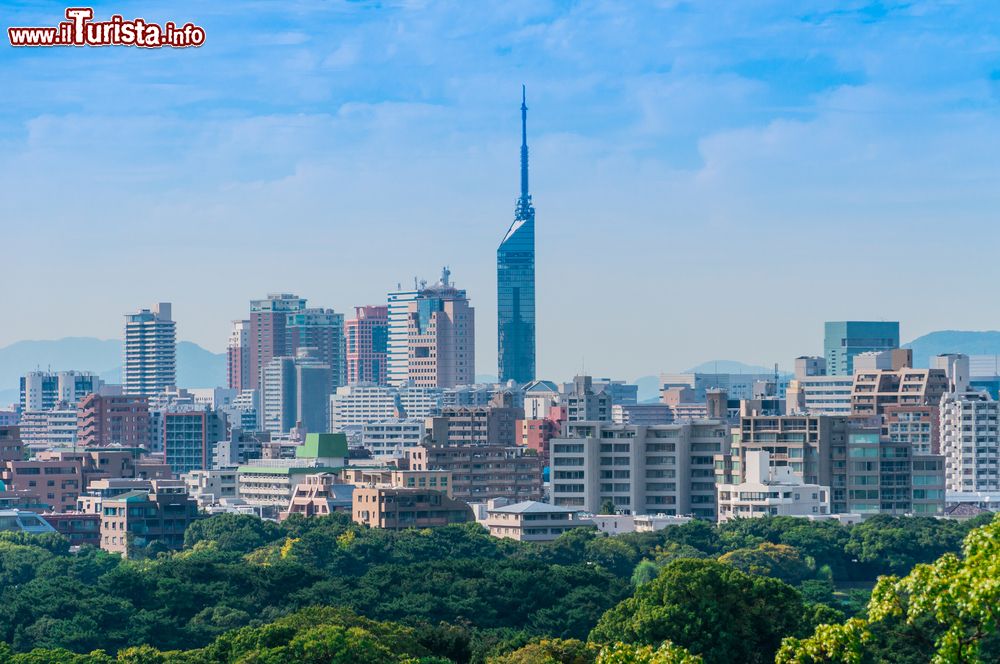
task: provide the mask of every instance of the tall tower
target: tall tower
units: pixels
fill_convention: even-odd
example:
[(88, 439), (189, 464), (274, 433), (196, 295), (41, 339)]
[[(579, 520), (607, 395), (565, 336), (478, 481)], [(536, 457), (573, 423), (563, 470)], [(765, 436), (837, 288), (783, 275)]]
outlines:
[(514, 220), (497, 250), (498, 324), (498, 372), (501, 383), (509, 380), (524, 383), (534, 380), (536, 367), (535, 272), (534, 212), (528, 185), (528, 150), (526, 136), (526, 119), (527, 111), (525, 89), (522, 85), (522, 141), (520, 155), (521, 191), (516, 203)]
[(171, 303), (160, 303), (152, 309), (144, 309), (136, 313), (126, 313), (123, 378), (123, 394), (128, 395), (155, 395), (176, 384), (176, 328), (171, 316)]

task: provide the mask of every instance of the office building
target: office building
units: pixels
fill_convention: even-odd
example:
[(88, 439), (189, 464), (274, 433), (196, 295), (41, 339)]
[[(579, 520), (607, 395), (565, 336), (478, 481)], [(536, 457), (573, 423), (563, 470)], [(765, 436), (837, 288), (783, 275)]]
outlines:
[(330, 398), (330, 416), (331, 430), (342, 431), (349, 428), (359, 428), (366, 423), (382, 421), (399, 418), (423, 418), (439, 412), (443, 398), (443, 390), (436, 388), (427, 388), (408, 386), (400, 388), (381, 386), (370, 384), (359, 384), (340, 387)]
[(147, 397), (134, 395), (107, 396), (99, 394), (91, 394), (84, 398), (78, 406), (78, 425), (77, 444), (82, 447), (107, 446), (118, 446), (150, 449), (150, 416)]
[(638, 403), (638, 385), (627, 383), (621, 380), (613, 380), (609, 378), (595, 378), (592, 382), (594, 390), (598, 392), (603, 392), (611, 398), (612, 405), (634, 405)]
[(946, 468), (946, 489), (951, 492), (1000, 492), (1000, 403), (985, 392), (966, 392), (946, 395), (941, 403), (940, 413), (941, 451), (945, 458)]
[(825, 322), (824, 355), (827, 376), (852, 376), (854, 372), (854, 357), (861, 353), (897, 349), (900, 345), (899, 322), (848, 321)]
[(475, 383), (475, 313), (469, 302), (465, 291), (457, 289), (449, 283), (450, 271), (444, 267), (441, 279), (437, 284), (421, 289), (417, 297), (407, 305), (407, 340), (408, 356), (407, 369), (408, 383), (418, 387), (446, 388)]
[(345, 322), (346, 367), (346, 384), (370, 383), (378, 385), (386, 385), (388, 380), (388, 306), (355, 306), (355, 316)]
[(617, 424), (647, 425), (668, 424), (673, 421), (673, 411), (668, 405), (661, 403), (646, 403), (648, 404), (613, 405), (611, 411), (611, 421)]
[(757, 450), (748, 452), (745, 457), (744, 480), (737, 484), (718, 484), (718, 521), (722, 522), (734, 518), (751, 518), (769, 516), (818, 516), (830, 514), (830, 487), (805, 483), (787, 466), (771, 466), (768, 451)]
[(165, 461), (175, 475), (180, 475), (193, 471), (211, 469), (217, 442), (226, 439), (227, 422), (224, 415), (212, 409), (206, 407), (197, 409), (163, 412), (164, 443), (163, 448)]
[(552, 500), (554, 505), (577, 508), (592, 513), (599, 512), (606, 501), (612, 502), (618, 511), (628, 514), (692, 515), (701, 518), (715, 520), (717, 515), (714, 455), (728, 453), (730, 449), (729, 425), (717, 420), (702, 420), (655, 426), (620, 425), (600, 422), (568, 422), (566, 435), (550, 441)]
[(249, 335), (249, 366), (250, 374), (248, 388), (259, 389), (261, 371), (274, 357), (293, 356), (286, 329), (289, 314), (306, 309), (306, 299), (287, 293), (271, 293), (264, 299), (250, 301)]
[(317, 359), (314, 348), (299, 348), (295, 357), (273, 357), (263, 368), (261, 374), (261, 407), (259, 424), (262, 430), (274, 433), (286, 433), (300, 424), (307, 432), (322, 433), (328, 430), (328, 407), (331, 390), (330, 366)]
[(104, 383), (95, 373), (74, 371), (47, 372), (37, 371), (28, 373), (20, 378), (20, 407), (22, 412), (51, 410), (61, 403), (74, 407), (84, 397), (99, 390)]
[(183, 547), (184, 532), (190, 524), (199, 518), (197, 502), (188, 495), (183, 483), (178, 480), (154, 480), (150, 491), (132, 491), (103, 500), (101, 520), (101, 548), (106, 551), (122, 554), (126, 558), (155, 542), (159, 545), (171, 549), (179, 549)]
[(231, 501), (238, 498), (238, 474), (236, 468), (227, 468), (223, 469), (204, 469), (192, 470), (184, 474), (181, 478), (189, 495), (196, 501), (201, 509)]
[(943, 354), (931, 358), (930, 368), (943, 370), (948, 379), (948, 392), (960, 394), (967, 392), (970, 387), (970, 381), (972, 376), (970, 356), (962, 354)]
[(346, 373), (344, 327), (344, 316), (331, 309), (308, 308), (289, 313), (286, 322), (287, 347), (284, 355), (294, 357), (300, 349), (310, 348), (312, 357), (320, 363), (329, 366), (330, 394), (339, 386), (346, 384)]
[(234, 320), (232, 330), (227, 345), (227, 384), (229, 388), (241, 391), (251, 388), (250, 341), (251, 337), (250, 320)]
[(171, 318), (172, 308), (170, 303), (159, 303), (156, 307), (125, 315), (124, 361), (122, 389), (124, 395), (149, 396), (157, 394), (176, 384), (176, 324)]
[(528, 173), (528, 149), (526, 137), (526, 119), (527, 109), (522, 89), (522, 141), (520, 155), (520, 193), (515, 206), (514, 220), (497, 249), (498, 336), (498, 374), (501, 384), (511, 380), (522, 385), (535, 379), (536, 345), (535, 258), (535, 212), (529, 192)]

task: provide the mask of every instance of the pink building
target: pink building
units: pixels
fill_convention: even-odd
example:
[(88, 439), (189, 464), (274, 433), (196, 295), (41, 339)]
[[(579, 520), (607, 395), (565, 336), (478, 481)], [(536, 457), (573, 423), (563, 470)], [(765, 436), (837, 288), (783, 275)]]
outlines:
[(520, 437), (517, 444), (534, 451), (542, 460), (543, 465), (548, 465), (549, 457), (549, 441), (553, 438), (561, 435), (562, 426), (567, 418), (565, 406), (551, 406), (546, 417), (539, 419), (524, 419), (518, 420), (516, 427)]
[(355, 317), (345, 322), (347, 384), (364, 383), (387, 384), (388, 306), (355, 306)]
[(430, 387), (447, 388), (474, 383), (475, 365), (474, 308), (470, 305), (465, 291), (456, 288), (448, 282), (449, 271), (445, 268), (441, 281), (437, 284), (421, 291), (417, 300), (409, 302), (407, 314), (408, 336), (408, 378), (416, 387)]
[(250, 374), (250, 320), (235, 320), (233, 324), (233, 328), (227, 346), (227, 363), (228, 385), (231, 389), (243, 390), (251, 387)]

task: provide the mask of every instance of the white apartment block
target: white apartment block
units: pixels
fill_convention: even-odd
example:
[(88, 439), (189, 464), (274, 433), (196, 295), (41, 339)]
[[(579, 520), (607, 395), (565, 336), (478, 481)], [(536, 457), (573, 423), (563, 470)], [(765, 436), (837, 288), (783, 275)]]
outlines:
[(424, 418), (439, 411), (443, 396), (443, 390), (436, 388), (423, 388), (408, 386), (401, 388), (387, 387), (366, 383), (362, 383), (338, 388), (335, 394), (330, 396), (330, 416), (331, 430), (337, 432), (353, 427), (359, 428), (368, 423), (400, 418)]
[(727, 454), (731, 442), (728, 425), (718, 420), (692, 420), (668, 425), (620, 425), (607, 422), (570, 422), (565, 436), (550, 440), (551, 500), (554, 505), (577, 508), (592, 513), (600, 512), (604, 501), (611, 501), (619, 512), (629, 514), (689, 515), (713, 520), (717, 517), (713, 454)]
[(831, 514), (830, 504), (831, 496), (829, 487), (805, 483), (787, 466), (770, 466), (770, 453), (761, 449), (746, 452), (744, 481), (738, 484), (719, 484), (717, 488), (718, 494), (718, 521), (722, 522), (734, 518), (751, 518), (767, 516), (791, 516), (814, 517)]
[(790, 381), (786, 394), (786, 415), (838, 415), (847, 416), (851, 414), (851, 404), (853, 376), (801, 376)]
[(1000, 435), (998, 431), (1000, 416), (1000, 402), (994, 401), (987, 392), (967, 392), (960, 394), (947, 394), (942, 400), (940, 408), (940, 429), (941, 451), (945, 458), (946, 490), (954, 492), (991, 492), (1000, 491)]
[(424, 418), (395, 418), (376, 422), (368, 422), (363, 424), (361, 428), (361, 446), (370, 451), (374, 457), (387, 456), (402, 458), (406, 448), (414, 447), (420, 445), (423, 440), (426, 426)]
[(172, 308), (170, 303), (160, 303), (152, 309), (144, 309), (136, 313), (126, 314), (124, 348), (123, 393), (127, 395), (156, 395), (176, 384), (176, 323), (171, 319)]

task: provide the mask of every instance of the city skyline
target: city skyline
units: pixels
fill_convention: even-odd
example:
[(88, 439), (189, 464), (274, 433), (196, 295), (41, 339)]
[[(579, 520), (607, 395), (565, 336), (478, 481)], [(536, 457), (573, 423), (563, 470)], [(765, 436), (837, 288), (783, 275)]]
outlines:
[[(497, 229), (509, 221), (518, 117), (510, 101), (523, 81), (532, 88), (534, 180), (545, 220), (538, 237), (538, 376), (567, 376), (580, 371), (629, 377), (682, 368), (722, 356), (765, 365), (820, 351), (818, 331), (825, 320), (902, 320), (904, 341), (936, 329), (996, 329), (1000, 323), (959, 286), (990, 280), (998, 176), (996, 64), (990, 37), (997, 21), (990, 5), (939, 6), (931, 3), (852, 4), (836, 10), (778, 2), (710, 9), (676, 2), (653, 7), (536, 4), (413, 9), (406, 6), (293, 8), (263, 3), (255, 14), (178, 2), (149, 20), (194, 19), (208, 31), (205, 48), (141, 54), (132, 49), (3, 50), (0, 66), (11, 93), (0, 131), (0, 213), (7, 242), (20, 247), (7, 260), (10, 274), (32, 275), (31, 298), (54, 305), (4, 319), (0, 343), (71, 336), (120, 337), (121, 314), (158, 300), (174, 303), (179, 336), (219, 353), (248, 300), (276, 291), (295, 292), (346, 315), (356, 306), (381, 303), (395, 284), (449, 265), (479, 309), (477, 365), (487, 374), (496, 361), (494, 257)], [(47, 24), (59, 18), (62, 7), (19, 6), (9, 10), (11, 24)], [(885, 260), (891, 246), (899, 281), (871, 281), (865, 268)], [(71, 294), (81, 280), (113, 285), (99, 298)], [(937, 278), (927, 279), (924, 262), (958, 255)], [(96, 5), (96, 15), (132, 14), (130, 3)], [(781, 293), (788, 305), (759, 311), (763, 293)]]

